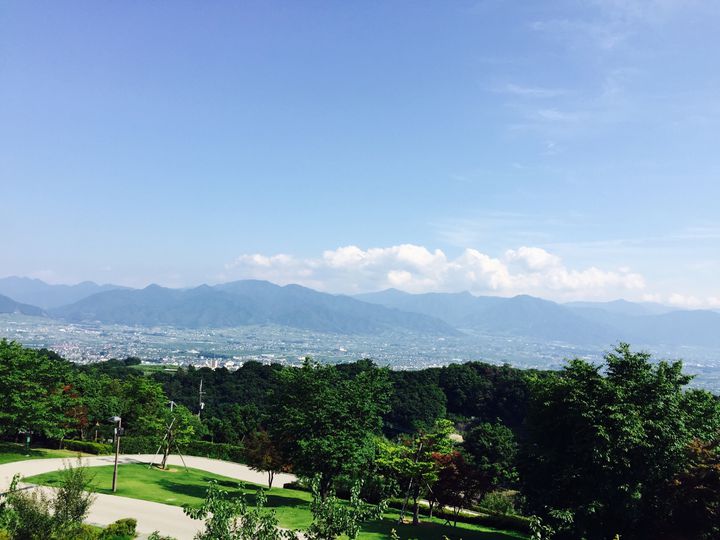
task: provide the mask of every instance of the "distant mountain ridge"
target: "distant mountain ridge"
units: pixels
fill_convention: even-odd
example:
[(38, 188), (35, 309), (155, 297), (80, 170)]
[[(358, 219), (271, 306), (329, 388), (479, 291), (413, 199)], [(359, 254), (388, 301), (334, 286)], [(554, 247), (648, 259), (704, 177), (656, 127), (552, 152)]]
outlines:
[(574, 344), (605, 344), (621, 340), (641, 344), (687, 345), (720, 347), (720, 313), (706, 310), (676, 310), (659, 304), (630, 302), (623, 300), (608, 302), (578, 302), (561, 304), (525, 295), (510, 298), (474, 296), (469, 293), (439, 293), (411, 294), (391, 289), (380, 292), (356, 295), (357, 299), (428, 315), (433, 314), (459, 329), (489, 334), (531, 338), (546, 341), (561, 341)]
[(75, 285), (52, 285), (38, 279), (23, 277), (11, 276), (0, 279), (0, 294), (7, 296), (18, 302), (34, 305), (46, 310), (75, 302), (98, 292), (125, 288), (112, 284), (99, 285), (89, 280)]
[[(357, 295), (353, 297), (323, 293), (297, 285), (280, 286), (262, 280), (245, 280), (211, 286), (206, 285), (185, 289), (172, 289), (153, 284), (141, 290), (87, 282), (73, 286), (48, 284), (25, 278), (0, 278), (0, 313), (20, 313), (25, 315), (50, 316), (72, 322), (94, 322), (146, 326), (173, 326), (191, 328), (214, 328), (253, 325), (276, 325), (328, 333), (349, 334), (373, 334), (398, 331), (450, 336), (466, 333), (524, 339), (535, 342), (561, 342), (577, 345), (604, 345), (622, 340), (639, 345), (682, 345), (720, 348), (720, 313), (704, 310), (680, 310), (654, 303), (636, 303), (620, 300), (609, 302), (574, 302), (562, 304), (526, 295), (512, 297), (474, 296), (468, 292), (412, 294), (393, 289)], [(16, 290), (38, 300), (34, 305), (2, 292), (12, 287)], [(64, 297), (82, 297), (67, 304), (43, 309)]]
[(358, 299), (427, 315), (434, 314), (460, 330), (470, 330), (484, 334), (514, 336), (550, 341), (564, 341), (580, 343), (608, 343), (618, 338), (605, 325), (588, 321), (576, 315), (569, 309), (557, 303), (526, 295), (509, 298), (489, 296), (474, 296), (468, 292), (458, 293), (435, 293), (411, 294), (391, 289), (380, 292), (356, 295)]
[(566, 303), (564, 305), (573, 309), (597, 309), (621, 315), (628, 315), (632, 316), (645, 315), (656, 315), (668, 313), (681, 310), (657, 303), (647, 302), (636, 303), (621, 299), (605, 302), (597, 302), (579, 301)]
[(0, 313), (7, 314), (19, 314), (31, 316), (44, 316), (46, 315), (44, 311), (38, 307), (18, 302), (4, 295), (0, 295)]
[(195, 328), (208, 327), (228, 327), (258, 324), (272, 324), (323, 332), (354, 334), (380, 333), (386, 331), (405, 331), (444, 335), (457, 335), (457, 330), (439, 319), (364, 302), (345, 296), (322, 293), (297, 285), (279, 286), (265, 281), (247, 280), (213, 286), (204, 285), (190, 289), (171, 289), (153, 285), (137, 290), (115, 290), (97, 293), (72, 304), (51, 310), (53, 316), (75, 322), (86, 321), (147, 326), (166, 325)]

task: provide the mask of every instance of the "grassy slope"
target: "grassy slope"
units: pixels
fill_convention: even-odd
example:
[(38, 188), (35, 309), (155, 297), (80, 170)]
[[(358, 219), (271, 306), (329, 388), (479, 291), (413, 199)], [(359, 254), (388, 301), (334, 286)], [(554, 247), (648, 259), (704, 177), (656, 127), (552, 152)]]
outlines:
[(2, 464), (31, 459), (56, 458), (73, 458), (79, 455), (77, 451), (31, 448), (29, 456), (25, 454), (25, 448), (23, 444), (9, 443), (0, 443), (0, 464)]
[[(214, 478), (222, 488), (232, 492), (242, 491), (253, 495), (259, 486), (245, 483), (240, 489), (237, 481), (195, 469), (186, 472), (182, 469), (173, 468), (166, 472), (141, 465), (129, 464), (119, 468), (117, 495), (175, 505), (191, 504), (196, 506), (203, 499), (208, 481)], [(441, 521), (429, 520), (417, 527), (394, 525), (398, 513), (390, 511), (384, 520), (367, 524), (359, 538), (365, 540), (387, 539), (391, 528), (396, 527), (402, 539), (411, 538), (421, 540), (440, 539), (444, 534), (454, 540), (461, 538), (465, 540), (509, 540), (526, 538), (519, 534), (458, 523), (458, 529), (442, 525)], [(276, 509), (281, 526), (300, 529), (308, 526), (312, 518), (309, 508), (310, 494), (306, 492), (279, 488), (274, 488), (268, 492), (268, 506)], [(97, 492), (110, 494), (112, 466), (91, 468), (95, 476), (93, 483)], [(29, 478), (30, 482), (51, 485), (58, 483), (61, 473), (53, 472)]]

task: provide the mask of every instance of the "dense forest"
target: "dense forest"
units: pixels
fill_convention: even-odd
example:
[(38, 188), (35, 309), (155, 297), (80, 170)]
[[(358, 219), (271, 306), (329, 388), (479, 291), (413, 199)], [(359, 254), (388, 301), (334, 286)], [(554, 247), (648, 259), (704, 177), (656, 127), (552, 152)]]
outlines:
[(422, 520), (420, 501), (429, 501), (429, 510), (479, 507), (505, 515), (521, 514), (530, 517), (537, 538), (586, 539), (715, 538), (720, 535), (720, 400), (708, 392), (691, 388), (679, 362), (659, 362), (623, 343), (607, 354), (602, 365), (576, 359), (557, 372), (525, 370), (476, 362), (412, 371), (393, 371), (366, 360), (337, 365), (323, 365), (308, 359), (299, 368), (248, 362), (235, 371), (187, 368), (146, 373), (135, 357), (82, 366), (67, 362), (52, 351), (28, 349), (14, 342), (0, 341), (0, 434), (9, 440), (31, 431), (35, 440), (54, 444), (103, 445), (111, 435), (110, 416), (121, 416), (125, 433), (123, 450), (149, 452), (165, 445), (164, 451), (222, 449), (224, 455), (267, 472), (270, 484), (276, 471), (292, 471), (302, 478), (316, 478), (323, 496), (348, 493), (354, 481), (363, 480), (362, 496), (375, 502), (392, 496), (406, 503), (413, 521)]

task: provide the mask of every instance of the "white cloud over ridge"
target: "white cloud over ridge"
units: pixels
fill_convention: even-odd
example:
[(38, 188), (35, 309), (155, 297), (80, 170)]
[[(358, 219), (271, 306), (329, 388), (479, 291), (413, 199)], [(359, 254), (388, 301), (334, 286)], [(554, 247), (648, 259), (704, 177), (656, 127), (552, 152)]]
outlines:
[(646, 285), (643, 276), (626, 268), (607, 270), (594, 267), (576, 269), (567, 267), (561, 258), (541, 248), (524, 246), (507, 251), (499, 257), (494, 257), (472, 248), (466, 248), (456, 257), (449, 257), (440, 249), (431, 250), (423, 246), (411, 244), (403, 244), (394, 246), (365, 249), (352, 245), (324, 251), (320, 257), (300, 258), (287, 254), (266, 255), (258, 254), (241, 255), (227, 265), (220, 279), (264, 279), (281, 284), (296, 283), (327, 292), (351, 294), (378, 290), (391, 287), (412, 293), (469, 291), (473, 293), (509, 296), (520, 294), (530, 294), (558, 300), (587, 299), (610, 299), (620, 297), (641, 297)]

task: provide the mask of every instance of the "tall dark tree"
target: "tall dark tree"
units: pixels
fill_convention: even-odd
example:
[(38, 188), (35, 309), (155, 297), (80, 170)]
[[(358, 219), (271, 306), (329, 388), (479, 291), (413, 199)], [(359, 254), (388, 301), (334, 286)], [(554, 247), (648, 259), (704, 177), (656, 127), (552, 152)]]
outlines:
[(675, 478), (669, 490), (668, 496), (673, 538), (687, 540), (693, 539), (708, 540), (720, 538), (720, 439), (706, 443), (695, 439), (687, 449), (688, 461), (684, 469)]
[(618, 534), (628, 538), (657, 538), (667, 524), (667, 502), (663, 495), (668, 484), (683, 468), (686, 458), (686, 448), (703, 422), (686, 406), (684, 388), (692, 378), (682, 373), (682, 363), (652, 362), (649, 354), (633, 352), (627, 344), (622, 344), (605, 356), (604, 366), (594, 365), (582, 360), (573, 360), (558, 375), (537, 380), (532, 387), (533, 396), (528, 418), (528, 432), (523, 449), (522, 470), (523, 490), (532, 511), (546, 518), (553, 512), (568, 510), (573, 514), (571, 538), (606, 539)]
[(393, 386), (393, 390), (390, 409), (385, 417), (385, 431), (390, 436), (400, 433), (411, 433), (419, 429), (431, 428), (438, 419), (446, 417), (446, 397), (438, 384), (438, 372), (429, 370), (409, 371), (405, 370), (390, 372), (390, 376)]
[(517, 480), (517, 474), (516, 463), (518, 448), (513, 432), (507, 427), (500, 423), (479, 423), (468, 430), (464, 437), (463, 446), (467, 452), (473, 465), (489, 480), (492, 486), (500, 486), (507, 485)]
[(271, 438), (268, 432), (264, 430), (260, 430), (247, 437), (244, 444), (244, 455), (248, 465), (255, 470), (267, 473), (268, 477), (268, 488), (272, 488), (272, 486), (275, 474), (288, 468), (287, 461), (278, 447)]
[(43, 353), (3, 339), (0, 343), (0, 395), (2, 399), (0, 406), (0, 433), (13, 436), (22, 431), (30, 430), (50, 438), (59, 439), (75, 428), (78, 402), (72, 383), (72, 365), (68, 362), (49, 357)]
[(375, 458), (375, 436), (382, 429), (382, 416), (387, 410), (391, 390), (386, 370), (373, 366), (362, 370), (350, 378), (344, 377), (336, 367), (331, 365), (321, 365), (308, 358), (300, 368), (283, 370), (278, 374), (281, 379), (278, 391), (274, 397), (276, 403), (268, 429), (282, 451), (289, 459), (295, 473), (308, 477), (320, 475), (320, 491), (324, 497), (328, 494), (335, 478), (342, 474), (355, 476)]

